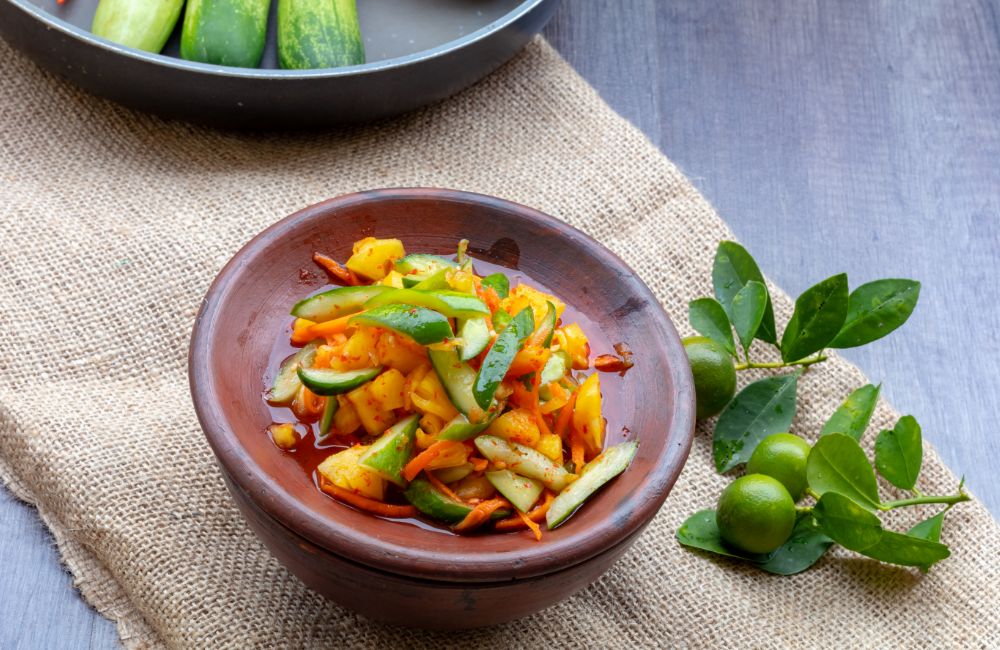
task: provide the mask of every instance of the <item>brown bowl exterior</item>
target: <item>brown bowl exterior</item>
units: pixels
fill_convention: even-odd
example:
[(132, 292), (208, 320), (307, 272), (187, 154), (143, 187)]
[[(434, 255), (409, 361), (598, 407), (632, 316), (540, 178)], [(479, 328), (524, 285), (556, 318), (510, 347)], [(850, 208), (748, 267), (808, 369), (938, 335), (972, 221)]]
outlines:
[[(390, 189), (351, 194), (304, 209), (265, 230), (242, 249), (219, 274), (204, 302), (192, 335), (189, 372), (193, 399), (202, 427), (245, 514), (274, 553), (307, 584), (357, 610), (365, 607), (344, 598), (347, 576), (381, 575), (386, 589), (373, 591), (392, 615), (372, 616), (402, 624), (431, 622), (424, 610), (418, 622), (405, 617), (404, 594), (403, 584), (458, 593), (479, 587), (497, 595), (512, 613), (508, 593), (494, 584), (509, 581), (540, 591), (552, 579), (552, 598), (539, 595), (507, 619), (528, 613), (589, 584), (619, 554), (658, 511), (686, 460), (694, 428), (694, 392), (686, 356), (676, 331), (651, 292), (620, 259), (592, 239), (560, 221), (524, 206), (483, 195), (439, 189)], [(636, 437), (641, 443), (632, 467), (596, 495), (562, 527), (547, 532), (539, 544), (523, 533), (466, 537), (443, 534), (377, 518), (341, 505), (319, 492), (293, 459), (277, 451), (265, 433), (271, 417), (261, 397), (274, 337), (289, 325), (288, 306), (325, 283), (312, 266), (311, 255), (316, 249), (346, 260), (353, 242), (368, 235), (401, 238), (409, 250), (450, 254), (459, 238), (468, 238), (473, 256), (513, 268), (538, 281), (592, 320), (610, 341), (626, 341), (636, 353), (636, 364), (624, 379), (612, 409), (628, 430), (609, 430), (609, 443)], [(459, 597), (460, 612), (433, 598), (442, 626), (453, 616), (481, 611), (481, 600), (471, 606)], [(321, 551), (306, 557), (294, 553), (305, 544)], [(490, 624), (483, 612), (475, 620)]]

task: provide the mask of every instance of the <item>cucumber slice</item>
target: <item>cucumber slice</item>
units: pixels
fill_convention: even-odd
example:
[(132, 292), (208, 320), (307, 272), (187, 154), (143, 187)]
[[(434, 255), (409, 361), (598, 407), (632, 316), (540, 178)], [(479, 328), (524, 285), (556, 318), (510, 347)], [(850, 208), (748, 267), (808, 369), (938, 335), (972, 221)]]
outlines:
[(472, 392), (478, 405), (484, 409), (488, 408), (496, 391), (510, 367), (514, 357), (521, 348), (526, 338), (535, 329), (531, 306), (523, 308), (514, 318), (509, 326), (500, 333), (484, 359), (473, 384)]
[(321, 418), (319, 422), (319, 432), (317, 437), (320, 441), (328, 435), (332, 426), (334, 418), (339, 408), (339, 402), (336, 396), (329, 396), (327, 398)]
[(350, 324), (362, 324), (391, 329), (407, 336), (422, 345), (438, 343), (452, 337), (453, 333), (447, 317), (433, 310), (418, 306), (406, 304), (390, 304), (371, 309), (350, 319)]
[(534, 449), (515, 443), (511, 443), (501, 438), (489, 435), (481, 435), (475, 439), (475, 445), (486, 458), (493, 462), (503, 462), (507, 468), (519, 475), (539, 480), (555, 492), (560, 492), (569, 484), (573, 476), (563, 467), (555, 464), (550, 459)]
[(295, 304), (290, 312), (294, 316), (317, 322), (322, 322), (360, 311), (365, 303), (374, 296), (393, 289), (387, 286), (375, 285), (371, 286), (361, 286), (341, 287), (330, 290), (305, 299)]
[(348, 371), (339, 371), (328, 369), (320, 369), (299, 367), (297, 371), (298, 376), (302, 383), (314, 393), (318, 395), (329, 396), (348, 392), (369, 381), (375, 377), (382, 371), (382, 366), (372, 368)]
[(527, 512), (538, 499), (543, 489), (543, 485), (538, 481), (518, 475), (508, 470), (500, 470), (491, 472), (486, 472), (485, 476), (496, 489), (502, 495), (521, 512)]
[(496, 332), (499, 333), (503, 331), (510, 323), (513, 317), (509, 313), (502, 309), (501, 309), (493, 314), (493, 325)]
[(428, 350), (430, 361), (436, 372), (452, 403), (458, 411), (467, 417), (474, 413), (482, 414), (484, 410), (479, 407), (472, 393), (472, 387), (477, 373), (466, 363), (460, 360), (459, 355), (453, 350)]
[(571, 367), (572, 362), (570, 356), (564, 350), (557, 350), (550, 356), (542, 370), (539, 381), (542, 386), (558, 380), (564, 377)]
[(416, 431), (419, 419), (419, 415), (411, 415), (401, 420), (387, 430), (359, 459), (359, 463), (376, 472), (389, 481), (401, 487), (405, 487), (406, 482), (402, 475), (402, 470), (412, 454)]
[(371, 308), (393, 304), (401, 304), (414, 305), (428, 308), (438, 312), (448, 317), (461, 318), (470, 318), (490, 314), (489, 310), (485, 303), (477, 297), (468, 294), (447, 290), (427, 291), (415, 289), (395, 289), (375, 295), (365, 303), (365, 308)]
[(484, 316), (462, 320), (458, 327), (458, 337), (462, 339), (462, 343), (459, 356), (462, 361), (467, 361), (477, 356), (489, 345), (491, 338), (489, 327)]
[(443, 268), (413, 285), (412, 288), (419, 290), (444, 290), (449, 288), (447, 277), (448, 268)]
[(607, 482), (621, 473), (629, 466), (638, 449), (638, 441), (628, 441), (609, 448), (584, 466), (580, 478), (559, 494), (552, 502), (546, 516), (547, 525), (550, 530), (557, 527), (569, 517), (595, 492)]
[(268, 402), (279, 405), (291, 403), (302, 384), (297, 374), (298, 368), (309, 365), (319, 343), (314, 340), (301, 349), (282, 363), (276, 376), (266, 396)]
[(448, 484), (461, 480), (472, 473), (474, 468), (470, 462), (459, 466), (439, 469), (433, 471), (434, 476), (443, 483)]
[(442, 429), (437, 435), (437, 439), (442, 440), (451, 440), (462, 441), (470, 439), (474, 437), (486, 429), (493, 421), (495, 417), (490, 417), (482, 422), (475, 424), (470, 423), (466, 416), (461, 413), (444, 425)]
[[(456, 524), (462, 521), (471, 511), (473, 507), (449, 498), (437, 490), (425, 478), (419, 477), (412, 481), (405, 491), (404, 496), (410, 504), (417, 508), (420, 512), (432, 518), (451, 524)], [(491, 517), (493, 521), (505, 518), (511, 515), (510, 510), (500, 510), (493, 513)]]
[(493, 288), (501, 299), (506, 298), (509, 294), (509, 279), (502, 273), (495, 273), (485, 277), (481, 281), (483, 286), (489, 287)]
[(533, 340), (542, 339), (542, 345), (545, 347), (550, 347), (554, 334), (557, 318), (557, 311), (555, 305), (550, 301), (546, 301), (547, 308), (546, 312), (537, 328), (533, 334)]
[(426, 278), (443, 269), (458, 269), (458, 264), (438, 255), (431, 255), (427, 253), (412, 253), (398, 259), (394, 265), (395, 270), (404, 276)]

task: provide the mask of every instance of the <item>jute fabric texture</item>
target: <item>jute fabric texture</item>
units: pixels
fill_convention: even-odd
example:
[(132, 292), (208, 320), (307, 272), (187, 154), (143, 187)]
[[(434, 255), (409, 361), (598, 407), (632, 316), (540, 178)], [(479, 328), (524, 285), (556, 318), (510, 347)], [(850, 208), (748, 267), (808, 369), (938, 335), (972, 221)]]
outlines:
[[(688, 464), (662, 511), (629, 552), (595, 585), (538, 615), (501, 627), (450, 635), (389, 628), (364, 620), (312, 593), (279, 565), (253, 536), (232, 504), (194, 415), (187, 384), (186, 353), (193, 320), (213, 276), (238, 249), (265, 226), (302, 207), (350, 191), (393, 186), (451, 187), (495, 195), (540, 208), (589, 233), (623, 257), (650, 286), (686, 334), (686, 302), (710, 291), (710, 267), (717, 241), (733, 235), (680, 171), (595, 94), (547, 44), (539, 40), (483, 83), (441, 104), (385, 124), (305, 134), (236, 134), (141, 115), (79, 92), (0, 44), (0, 471), (10, 491), (37, 507), (85, 599), (116, 623), (129, 648), (495, 647), (1000, 647), (1000, 530), (985, 509), (974, 501), (949, 513), (944, 533), (954, 555), (927, 574), (878, 564), (845, 551), (832, 552), (807, 573), (786, 579), (680, 548), (673, 533), (688, 514), (713, 504), (729, 478), (716, 475), (710, 461), (710, 423), (701, 423)], [(858, 369), (836, 357), (802, 377), (795, 430), (812, 438), (841, 399), (867, 381)], [(929, 447), (921, 484), (926, 492), (954, 492), (957, 481)], [(889, 426), (898, 415), (884, 402), (877, 410), (872, 428)], [(773, 286), (779, 322), (789, 317), (790, 300)]]

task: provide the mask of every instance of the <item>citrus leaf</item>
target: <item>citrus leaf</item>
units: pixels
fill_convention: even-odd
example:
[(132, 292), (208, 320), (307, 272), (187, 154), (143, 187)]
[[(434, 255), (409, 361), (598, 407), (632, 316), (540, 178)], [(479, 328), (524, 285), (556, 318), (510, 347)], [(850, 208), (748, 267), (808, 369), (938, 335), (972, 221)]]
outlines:
[(812, 511), (818, 524), (829, 537), (846, 548), (859, 552), (863, 552), (879, 543), (884, 532), (880, 520), (873, 514), (851, 499), (835, 492), (829, 492), (822, 495)]
[(821, 431), (821, 436), (837, 433), (847, 434), (856, 440), (860, 439), (867, 428), (876, 405), (880, 392), (880, 386), (868, 384), (852, 392), (824, 425)]
[(762, 321), (767, 304), (768, 294), (765, 285), (756, 281), (750, 281), (734, 296), (731, 308), (734, 326), (744, 351), (748, 350)]
[(946, 545), (940, 543), (890, 531), (884, 531), (878, 543), (860, 552), (864, 555), (883, 562), (899, 565), (921, 567), (929, 567), (935, 563), (950, 556), (950, 551)]
[(907, 535), (917, 538), (935, 542), (940, 541), (940, 536), (944, 518), (947, 508), (941, 512), (917, 524), (908, 531)]
[(676, 534), (678, 541), (683, 545), (734, 558), (747, 559), (759, 556), (750, 556), (742, 555), (737, 551), (726, 546), (722, 539), (716, 523), (716, 514), (714, 510), (709, 509), (700, 511), (691, 516), (681, 525)]
[(794, 416), (796, 407), (797, 373), (766, 378), (750, 384), (736, 395), (719, 417), (713, 435), (713, 456), (717, 471), (723, 473), (747, 461), (759, 442), (769, 435), (788, 430)]
[(824, 280), (805, 291), (796, 301), (793, 314), (782, 336), (780, 347), (783, 360), (787, 362), (798, 360), (823, 349), (836, 337), (845, 321), (848, 311), (848, 287), (846, 274), (839, 274)]
[(918, 478), (922, 462), (922, 439), (920, 426), (912, 416), (906, 415), (898, 420), (893, 430), (884, 430), (879, 433), (875, 445), (875, 454), (876, 466), (879, 474), (896, 487), (908, 490), (913, 488)]
[(846, 319), (838, 334), (827, 346), (835, 348), (848, 348), (860, 346), (882, 338), (904, 324), (916, 306), (921, 286), (919, 282), (906, 279), (883, 279), (861, 285), (850, 294)]
[(822, 557), (832, 544), (833, 540), (823, 532), (812, 516), (804, 516), (798, 520), (788, 540), (760, 564), (761, 568), (771, 573), (782, 575), (791, 575), (803, 571), (811, 566)]
[(689, 302), (689, 321), (693, 329), (704, 336), (716, 342), (728, 351), (731, 355), (735, 355), (735, 346), (730, 321), (728, 316), (720, 303), (712, 298), (700, 298)]
[(811, 489), (822, 495), (832, 492), (842, 495), (856, 502), (867, 510), (874, 510), (879, 503), (876, 479), (871, 465), (857, 441), (845, 434), (835, 433), (820, 438), (812, 448), (807, 461), (807, 480)]
[[(756, 281), (764, 284), (764, 278), (758, 266), (748, 251), (739, 244), (729, 241), (721, 241), (717, 249), (712, 272), (713, 286), (716, 297), (732, 318), (731, 306), (733, 298), (749, 281)], [(756, 338), (772, 344), (777, 344), (777, 336), (772, 305), (769, 296), (762, 321), (756, 333)]]

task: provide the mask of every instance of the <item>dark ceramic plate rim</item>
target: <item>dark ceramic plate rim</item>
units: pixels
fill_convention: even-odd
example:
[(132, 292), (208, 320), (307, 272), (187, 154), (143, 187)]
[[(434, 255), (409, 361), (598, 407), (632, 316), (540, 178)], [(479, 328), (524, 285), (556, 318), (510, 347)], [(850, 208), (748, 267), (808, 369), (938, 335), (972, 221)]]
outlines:
[(200, 74), (251, 79), (282, 80), (293, 80), (347, 77), (385, 70), (401, 68), (446, 55), (483, 39), (515, 22), (545, 0), (525, 0), (514, 9), (496, 20), (467, 35), (412, 54), (353, 66), (312, 70), (288, 70), (233, 67), (194, 62), (161, 54), (142, 51), (114, 43), (76, 26), (25, 0), (7, 0), (15, 6), (46, 25), (82, 42), (134, 59), (154, 64)]
[(245, 259), (266, 249), (270, 241), (284, 236), (299, 221), (336, 206), (342, 207), (378, 199), (450, 201), (473, 206), (490, 205), (511, 213), (512, 218), (527, 219), (563, 231), (563, 235), (587, 244), (588, 252), (610, 267), (619, 267), (635, 279), (635, 284), (653, 310), (651, 318), (667, 336), (659, 341), (670, 359), (687, 358), (673, 324), (654, 295), (623, 260), (595, 240), (568, 224), (527, 206), (485, 195), (448, 189), (390, 188), (347, 194), (304, 208), (268, 227), (240, 249), (222, 269), (208, 290), (194, 325), (189, 352), (189, 382), (196, 413), (212, 449), (234, 483), (245, 491), (271, 518), (320, 547), (361, 564), (392, 573), (440, 581), (443, 567), (454, 579), (469, 582), (495, 582), (497, 574), (520, 579), (556, 572), (591, 559), (642, 529), (659, 510), (684, 467), (694, 436), (694, 392), (689, 368), (683, 363), (670, 364), (668, 371), (678, 391), (676, 410), (665, 436), (664, 452), (658, 457), (655, 465), (619, 505), (619, 516), (602, 520), (599, 525), (583, 528), (550, 544), (527, 543), (516, 552), (476, 552), (473, 545), (469, 553), (441, 558), (441, 553), (391, 544), (347, 527), (336, 527), (336, 520), (305, 507), (251, 460), (212, 398), (214, 379), (205, 360), (211, 358), (211, 324), (230, 293), (237, 290), (230, 278), (242, 267)]

